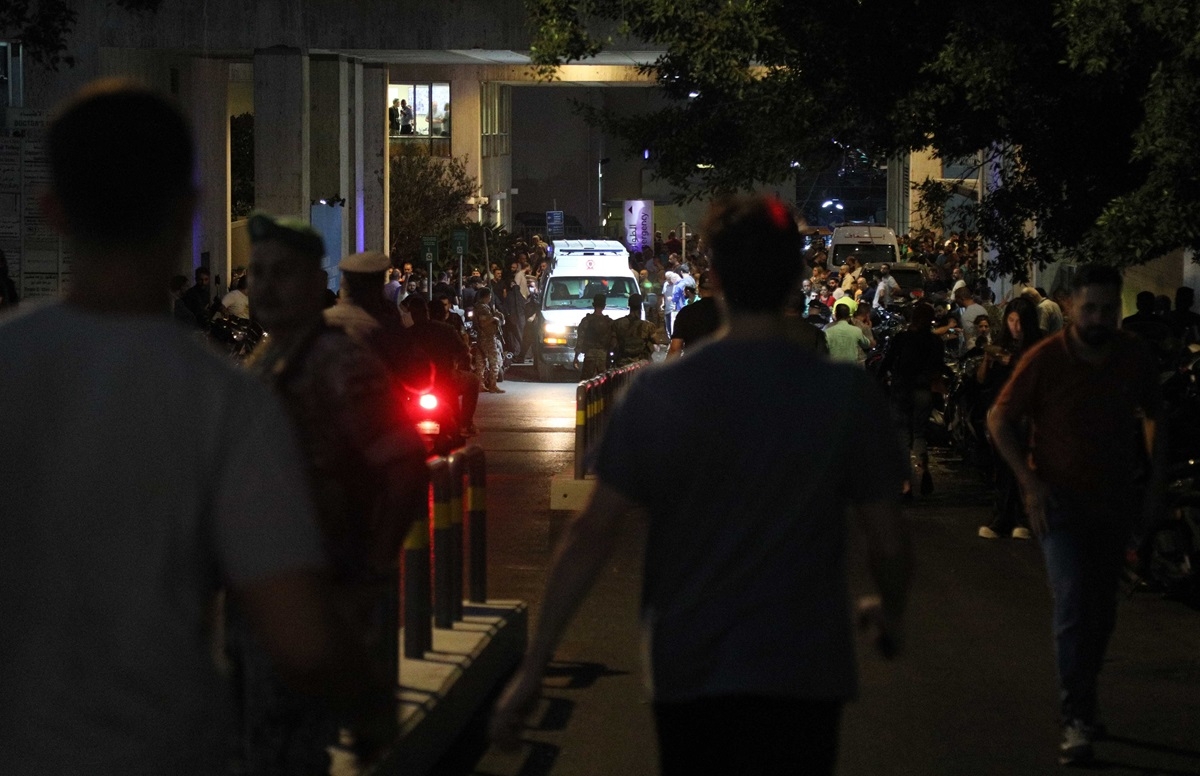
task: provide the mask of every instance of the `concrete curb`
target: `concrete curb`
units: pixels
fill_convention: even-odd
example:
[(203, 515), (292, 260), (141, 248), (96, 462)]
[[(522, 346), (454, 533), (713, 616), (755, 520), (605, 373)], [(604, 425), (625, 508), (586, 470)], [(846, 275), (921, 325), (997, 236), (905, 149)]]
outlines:
[(427, 773), (449, 749), (482, 704), (513, 671), (526, 650), (528, 631), (527, 605), (520, 601), (492, 601), (485, 604), (464, 603), (464, 618), (449, 630), (434, 629), (432, 650), (421, 660), (401, 659), (398, 696), (401, 736), (397, 746), (369, 772), (371, 776), (420, 776)]

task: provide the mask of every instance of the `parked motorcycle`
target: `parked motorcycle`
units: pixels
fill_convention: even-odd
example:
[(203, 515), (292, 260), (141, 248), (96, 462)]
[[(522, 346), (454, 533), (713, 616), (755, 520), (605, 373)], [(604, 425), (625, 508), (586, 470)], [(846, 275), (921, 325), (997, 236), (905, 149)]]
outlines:
[(239, 362), (248, 357), (266, 335), (261, 326), (251, 320), (234, 316), (225, 316), (213, 319), (208, 331), (208, 337), (223, 351)]

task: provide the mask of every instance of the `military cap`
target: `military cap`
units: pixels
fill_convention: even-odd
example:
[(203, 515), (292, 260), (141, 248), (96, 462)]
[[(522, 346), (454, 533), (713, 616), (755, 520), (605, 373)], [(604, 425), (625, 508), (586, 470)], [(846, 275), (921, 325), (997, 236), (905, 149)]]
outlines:
[(249, 219), (249, 236), (252, 243), (275, 240), (291, 248), (307, 258), (319, 260), (325, 256), (325, 250), (322, 238), (310, 225), (297, 219), (276, 219), (264, 213), (256, 212)]
[(385, 272), (391, 265), (391, 261), (387, 255), (378, 251), (367, 251), (367, 252), (351, 254), (340, 261), (339, 268), (344, 272), (367, 273)]

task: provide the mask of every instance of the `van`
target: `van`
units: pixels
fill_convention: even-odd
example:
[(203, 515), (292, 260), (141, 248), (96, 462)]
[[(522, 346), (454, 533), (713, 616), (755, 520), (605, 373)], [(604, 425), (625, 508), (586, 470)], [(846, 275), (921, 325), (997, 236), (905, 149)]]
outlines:
[(605, 314), (614, 320), (629, 315), (629, 295), (640, 292), (638, 278), (630, 269), (628, 252), (620, 242), (609, 240), (557, 240), (551, 244), (549, 275), (545, 283), (538, 323), (538, 339), (532, 350), (537, 379), (543, 381), (551, 379), (555, 367), (571, 366), (575, 360), (576, 329), (584, 316), (592, 311), (594, 298), (598, 293), (606, 296)]
[(828, 268), (830, 272), (839, 271), (848, 256), (855, 255), (860, 266), (870, 263), (895, 263), (899, 261), (898, 241), (895, 232), (889, 227), (871, 224), (838, 226), (833, 230), (828, 255)]

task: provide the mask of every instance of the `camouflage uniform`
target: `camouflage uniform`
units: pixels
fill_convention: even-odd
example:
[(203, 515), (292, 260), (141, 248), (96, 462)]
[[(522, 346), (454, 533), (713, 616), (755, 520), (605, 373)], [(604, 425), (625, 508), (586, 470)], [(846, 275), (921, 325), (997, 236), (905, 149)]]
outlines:
[(633, 314), (615, 320), (613, 325), (615, 341), (615, 367), (621, 367), (640, 361), (649, 361), (657, 338), (657, 327)]
[[(253, 357), (249, 367), (274, 389), (294, 423), (308, 468), (308, 476), (330, 569), (336, 604), (344, 620), (358, 631), (358, 636), (374, 654), (386, 654), (383, 628), (389, 621), (383, 610), (395, 604), (395, 564), (407, 527), (388, 495), (396, 460), (406, 461), (414, 476), (423, 476), (425, 448), (394, 397), (392, 383), (382, 361), (346, 331), (317, 320), (307, 331), (284, 341), (272, 338)], [(230, 609), (229, 641), (240, 686), (246, 774), (327, 774), (329, 767), (328, 747), (337, 743), (339, 724), (325, 706), (291, 690), (276, 674), (268, 658), (249, 632), (244, 615), (235, 606)]]
[(477, 303), (473, 309), (473, 320), (478, 333), (478, 342), (481, 358), (476, 370), (485, 388), (491, 390), (496, 388), (499, 379), (502, 361), (500, 338), (501, 322), (502, 318), (490, 304)]
[(584, 317), (577, 328), (576, 354), (582, 352), (584, 356), (582, 379), (587, 380), (607, 370), (610, 351), (614, 342), (614, 321), (603, 313), (593, 312)]

